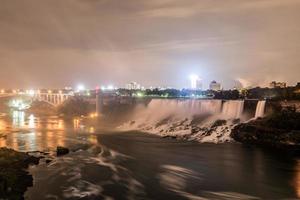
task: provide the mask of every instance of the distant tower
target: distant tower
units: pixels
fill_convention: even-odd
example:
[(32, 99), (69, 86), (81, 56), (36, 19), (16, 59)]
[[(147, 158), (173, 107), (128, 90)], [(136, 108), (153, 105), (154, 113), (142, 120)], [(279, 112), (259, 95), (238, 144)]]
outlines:
[(209, 89), (215, 91), (220, 91), (221, 89), (221, 84), (216, 82), (217, 81), (212, 81), (209, 86)]
[(191, 89), (195, 90), (202, 89), (202, 87), (201, 80), (198, 75), (194, 75), (194, 74), (190, 76), (191, 88)]
[(136, 82), (132, 82), (126, 85), (126, 89), (131, 90), (138, 90), (142, 88), (141, 85)]

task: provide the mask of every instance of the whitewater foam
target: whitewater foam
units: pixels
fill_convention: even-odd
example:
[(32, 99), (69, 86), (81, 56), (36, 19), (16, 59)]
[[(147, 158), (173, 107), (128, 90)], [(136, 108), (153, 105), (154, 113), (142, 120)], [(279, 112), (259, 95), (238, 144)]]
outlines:
[(233, 126), (242, 120), (244, 105), (244, 100), (230, 100), (226, 101), (218, 100), (179, 99), (154, 99), (146, 106), (137, 108), (134, 112), (132, 120), (131, 120), (118, 128), (125, 131), (132, 130), (138, 130), (166, 137), (172, 137), (189, 140), (195, 140), (201, 142), (211, 142), (215, 143), (231, 141), (230, 133)]

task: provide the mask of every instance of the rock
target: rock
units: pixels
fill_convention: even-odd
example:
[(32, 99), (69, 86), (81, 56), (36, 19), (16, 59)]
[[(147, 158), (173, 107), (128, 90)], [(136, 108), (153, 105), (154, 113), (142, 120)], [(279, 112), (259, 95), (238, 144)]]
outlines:
[(233, 124), (238, 124), (242, 121), (239, 119), (234, 119), (233, 122)]
[(0, 148), (0, 199), (24, 199), (23, 195), (27, 189), (29, 187), (33, 185), (33, 179), (31, 175), (27, 171), (28, 166), (34, 164), (39, 164), (39, 158), (36, 158), (26, 153), (17, 152), (11, 149), (4, 148)]
[(285, 112), (277, 114), (262, 119), (258, 119), (247, 123), (236, 125), (238, 126), (234, 127), (231, 133), (231, 137), (235, 140), (242, 143), (260, 145), (266, 147), (270, 147), (287, 151), (294, 153), (300, 153), (300, 131), (299, 127), (300, 117), (299, 113), (283, 113)]
[(65, 155), (69, 153), (69, 149), (64, 147), (58, 146), (56, 152), (57, 152), (57, 156), (61, 156)]
[(199, 132), (200, 130), (200, 128), (195, 126), (193, 126), (191, 130), (191, 134), (195, 134)]
[(38, 165), (39, 164), (39, 160), (43, 157), (39, 157), (29, 156), (25, 158), (24, 163), (28, 165), (35, 164), (33, 165)]
[(210, 127), (213, 128), (218, 127), (224, 125), (226, 125), (227, 121), (225, 120), (216, 120), (212, 126)]
[(46, 164), (48, 164), (53, 161), (51, 159), (47, 159), (45, 160)]

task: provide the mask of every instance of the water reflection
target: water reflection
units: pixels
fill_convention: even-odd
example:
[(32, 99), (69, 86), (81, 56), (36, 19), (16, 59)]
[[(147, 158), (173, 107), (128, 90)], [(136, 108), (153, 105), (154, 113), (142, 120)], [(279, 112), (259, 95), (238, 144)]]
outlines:
[[(97, 139), (87, 138), (90, 137), (89, 133), (95, 133), (95, 126), (85, 126), (84, 122), (80, 119), (75, 119), (72, 121), (67, 121), (62, 119), (55, 116), (51, 117), (37, 117), (32, 114), (28, 114), (22, 111), (13, 111), (10, 115), (4, 116), (0, 116), (0, 147), (5, 147), (12, 148), (19, 151), (43, 151), (54, 150), (58, 146), (71, 146), (77, 143), (90, 142), (95, 143)], [(82, 137), (86, 137), (86, 139), (82, 139)]]
[(89, 133), (95, 133), (95, 129), (92, 125), (89, 129)]
[(298, 160), (296, 165), (295, 170), (296, 174), (295, 175), (295, 179), (293, 184), (298, 198), (300, 198), (300, 160)]
[(80, 127), (80, 120), (78, 119), (74, 119), (73, 121), (73, 125), (74, 129), (79, 129)]
[(13, 121), (12, 122), (14, 127), (24, 127), (25, 125), (25, 113), (22, 111), (13, 111), (12, 116)]
[(31, 114), (29, 117), (28, 127), (31, 128), (35, 128), (35, 119), (34, 115)]

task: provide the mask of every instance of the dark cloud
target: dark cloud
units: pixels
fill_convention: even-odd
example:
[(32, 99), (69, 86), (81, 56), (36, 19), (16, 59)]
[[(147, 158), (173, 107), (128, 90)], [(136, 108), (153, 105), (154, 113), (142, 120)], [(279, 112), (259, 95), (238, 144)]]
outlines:
[(226, 0), (222, 1), (200, 0), (89, 0), (28, 0), (24, 1), (14, 0), (0, 0), (0, 87), (56, 87), (75, 84), (80, 81), (90, 85), (114, 83), (120, 85), (133, 80), (138, 81), (145, 85), (167, 85), (179, 87), (187, 86), (187, 78), (190, 73), (199, 73), (206, 83), (213, 79), (223, 82), (226, 87), (230, 87), (235, 80), (243, 80), (246, 84), (262, 85), (274, 79), (288, 82), (292, 84), (298, 81), (300, 70), (300, 2), (296, 0)]

